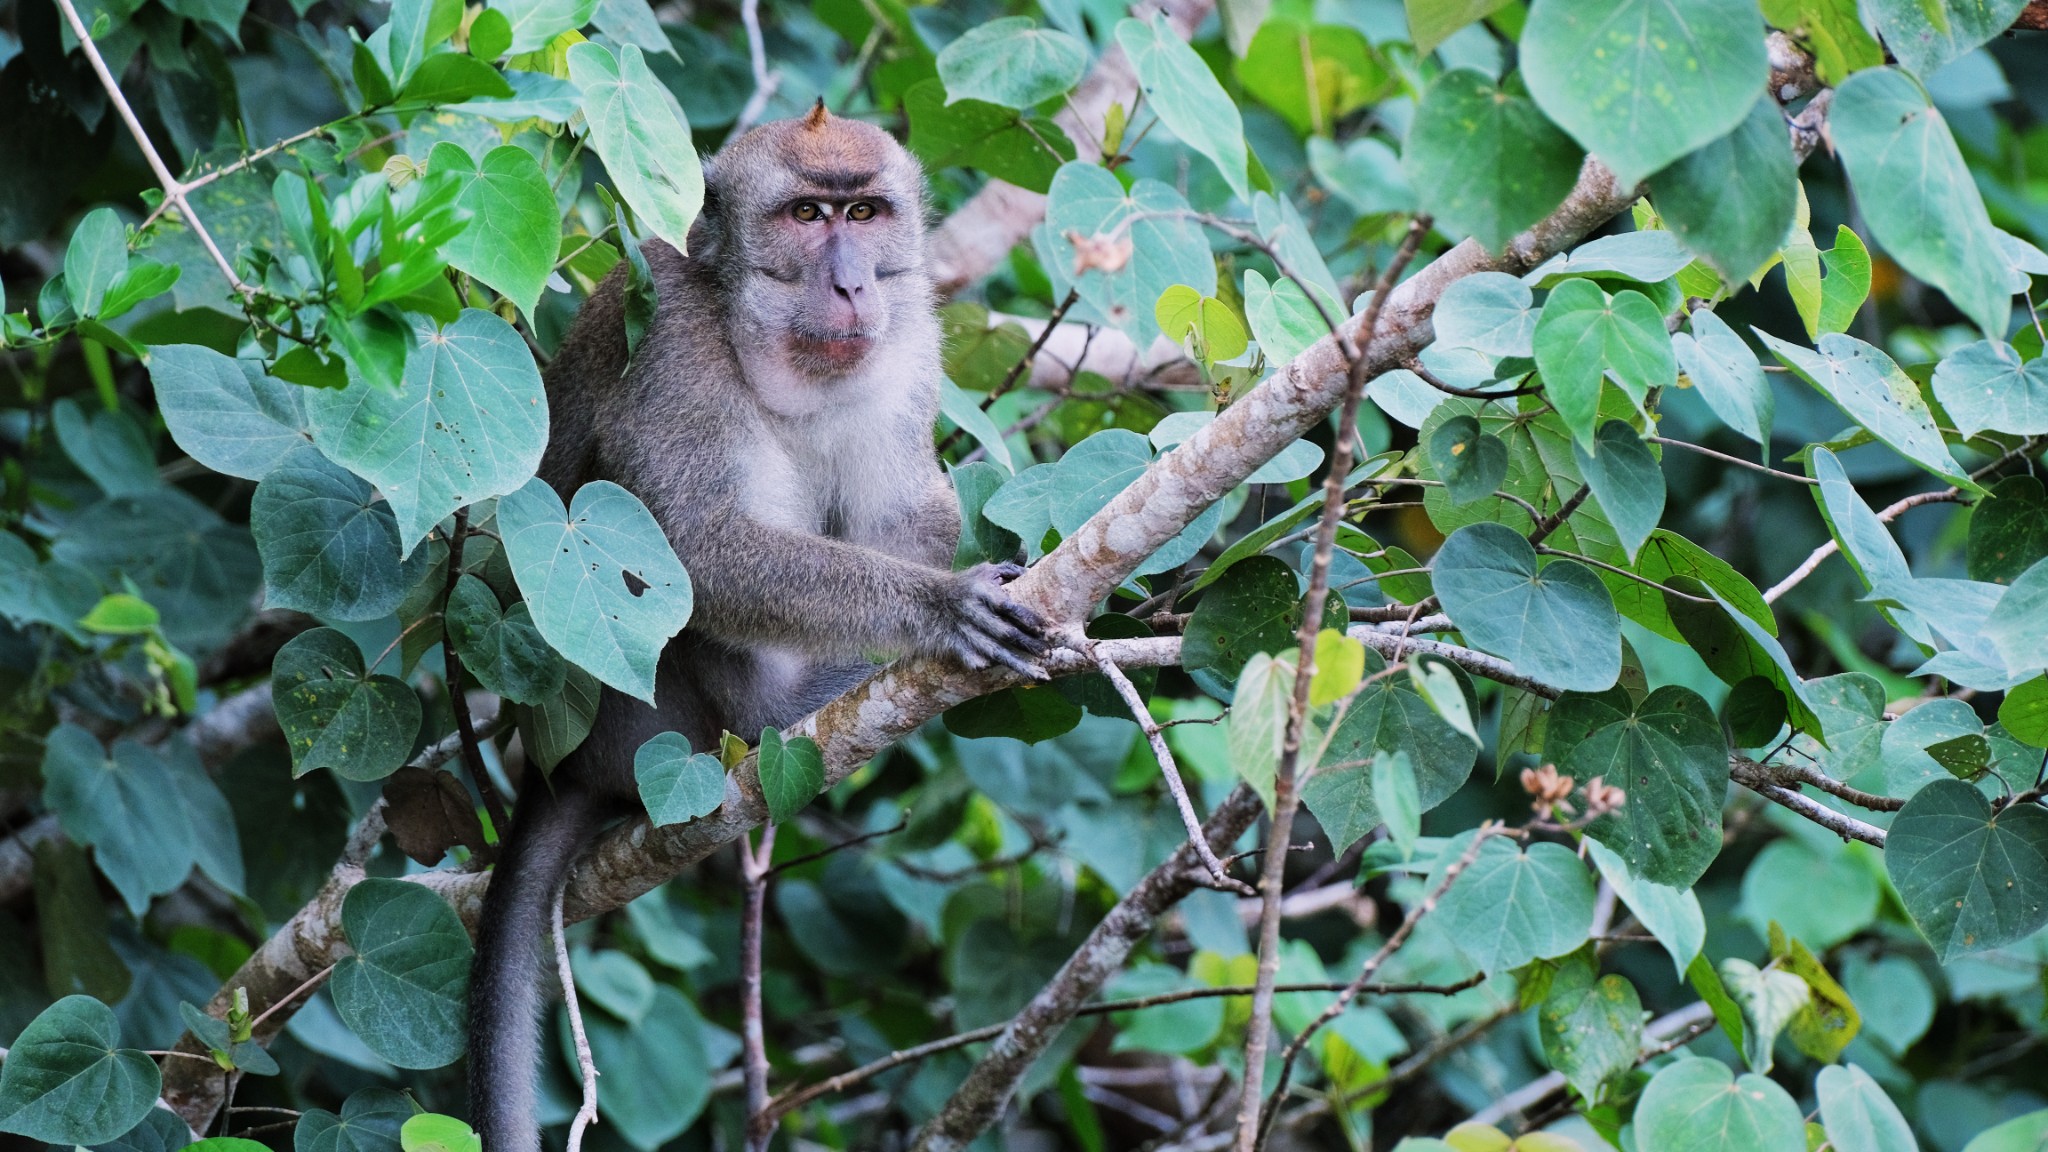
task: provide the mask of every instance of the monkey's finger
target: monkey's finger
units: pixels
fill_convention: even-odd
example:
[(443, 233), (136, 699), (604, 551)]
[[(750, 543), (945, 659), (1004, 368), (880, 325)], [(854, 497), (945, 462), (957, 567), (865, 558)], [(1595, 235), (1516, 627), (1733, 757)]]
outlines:
[(1015, 671), (1034, 680), (1042, 681), (1050, 679), (1049, 674), (1035, 664), (1031, 657), (1036, 654), (1027, 651), (1018, 651), (1018, 645), (1005, 643), (1003, 637), (979, 622), (962, 632), (962, 639), (978, 653), (991, 661), (1001, 663)]
[(1005, 647), (1021, 649), (1034, 656), (1042, 656), (1052, 648), (1051, 642), (1041, 632), (1022, 629), (1004, 619), (998, 605), (984, 601), (971, 605), (966, 615), (971, 626)]
[(1007, 619), (1037, 635), (1042, 635), (1048, 631), (1047, 623), (1039, 613), (1014, 599), (1000, 589), (985, 587), (977, 589), (976, 602), (991, 611), (995, 615)]
[(991, 571), (1000, 581), (1007, 582), (1022, 576), (1026, 570), (1025, 566), (1010, 562), (1002, 562), (989, 565)]

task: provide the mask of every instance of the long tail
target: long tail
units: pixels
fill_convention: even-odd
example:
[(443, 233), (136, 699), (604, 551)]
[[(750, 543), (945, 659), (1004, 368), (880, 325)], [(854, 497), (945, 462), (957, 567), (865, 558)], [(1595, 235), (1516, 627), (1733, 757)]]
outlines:
[(485, 895), (469, 989), (469, 1065), (471, 1114), (486, 1152), (539, 1152), (540, 1136), (536, 1114), (540, 949), (547, 934), (554, 894), (564, 882), (570, 866), (591, 838), (600, 822), (596, 803), (589, 793), (558, 777), (556, 793), (543, 786), (525, 790)]

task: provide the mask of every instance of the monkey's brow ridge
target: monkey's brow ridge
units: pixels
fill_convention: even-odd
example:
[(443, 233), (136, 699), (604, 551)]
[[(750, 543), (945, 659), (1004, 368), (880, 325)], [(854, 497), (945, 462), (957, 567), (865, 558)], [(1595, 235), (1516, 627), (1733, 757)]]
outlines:
[(799, 168), (794, 172), (799, 181), (825, 191), (840, 193), (856, 191), (874, 182), (880, 174), (874, 170), (829, 170), (805, 168)]

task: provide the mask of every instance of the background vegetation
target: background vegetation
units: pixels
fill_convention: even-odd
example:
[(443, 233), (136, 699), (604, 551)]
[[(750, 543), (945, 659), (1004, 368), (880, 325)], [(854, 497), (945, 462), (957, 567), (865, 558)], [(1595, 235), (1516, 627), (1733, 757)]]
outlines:
[[(343, 1152), (475, 1148), (461, 1116), (467, 938), (506, 805), (583, 738), (600, 683), (639, 695), (690, 606), (688, 575), (632, 494), (593, 484), (565, 504), (532, 477), (548, 432), (539, 372), (593, 284), (623, 264), (632, 341), (655, 306), (640, 246), (682, 240), (702, 201), (698, 151), (816, 101), (898, 132), (929, 168), (948, 342), (942, 447), (964, 505), (960, 563), (1025, 556), (1018, 592), (1069, 631), (1051, 686), (911, 661), (787, 733), (739, 733), (715, 750), (660, 737), (636, 761), (650, 817), (609, 833), (569, 887), (556, 943), (577, 1007), (558, 1003), (544, 1081), (548, 1141), (594, 1148), (1363, 1148), (1673, 1152), (2018, 1152), (2048, 1147), (2048, 1087), (2039, 1071), (2048, 955), (2048, 493), (2039, 477), (2048, 392), (2033, 286), (2048, 254), (2048, 11), (2013, 0), (1188, 0), (705, 2), (611, 0), (0, 0), (0, 1132), (25, 1146)], [(566, 545), (579, 578), (546, 578)]]

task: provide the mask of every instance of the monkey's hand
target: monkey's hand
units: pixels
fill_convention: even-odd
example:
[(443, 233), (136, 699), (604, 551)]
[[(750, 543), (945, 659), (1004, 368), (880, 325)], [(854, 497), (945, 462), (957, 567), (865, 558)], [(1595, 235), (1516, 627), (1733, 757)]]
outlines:
[(1046, 623), (1039, 614), (1013, 599), (1003, 585), (1024, 572), (1017, 564), (983, 564), (951, 575), (952, 589), (939, 611), (944, 623), (940, 646), (970, 668), (983, 669), (996, 662), (1036, 681), (1050, 678), (1038, 662), (1053, 647), (1046, 634)]

